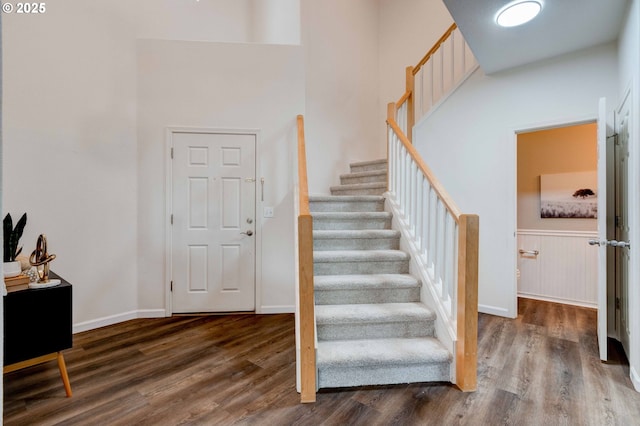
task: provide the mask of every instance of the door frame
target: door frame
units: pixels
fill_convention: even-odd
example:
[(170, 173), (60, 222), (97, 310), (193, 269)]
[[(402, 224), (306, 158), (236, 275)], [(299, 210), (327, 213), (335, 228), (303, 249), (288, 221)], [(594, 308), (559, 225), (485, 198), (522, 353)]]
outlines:
[(522, 133), (526, 133), (578, 125), (596, 123), (598, 120), (598, 114), (567, 117), (541, 122), (525, 123), (510, 126), (508, 131), (510, 144), (509, 148), (512, 150), (512, 174), (513, 178), (511, 191), (513, 195), (514, 206), (512, 222), (513, 226), (512, 255), (512, 268), (513, 274), (511, 290), (512, 292), (512, 299), (508, 310), (513, 313), (513, 318), (516, 318), (518, 314), (518, 279), (517, 275), (518, 263), (517, 241), (518, 223), (518, 193), (517, 182), (518, 172), (517, 168), (518, 154), (518, 135)]
[[(635, 251), (640, 250), (640, 213), (640, 193), (640, 148), (637, 144), (640, 140), (640, 120), (637, 115), (640, 110), (640, 81), (632, 78), (623, 91), (615, 108), (617, 113), (629, 96), (629, 119), (629, 185), (628, 190), (630, 194), (629, 201), (629, 210), (636, 213), (629, 218), (631, 230), (630, 235), (631, 249)], [(629, 309), (630, 335), (629, 350), (630, 378), (635, 389), (640, 392), (640, 312), (636, 309)], [(638, 300), (640, 296), (640, 286), (638, 282), (640, 278), (640, 257), (632, 255), (630, 259), (628, 297), (630, 301)]]
[(197, 127), (175, 126), (166, 126), (165, 131), (165, 218), (165, 271), (164, 275), (165, 299), (165, 316), (172, 316), (173, 312), (171, 286), (173, 274), (173, 261), (172, 257), (173, 249), (171, 216), (172, 212), (173, 198), (172, 188), (173, 184), (173, 166), (172, 159), (173, 135), (177, 133), (231, 134), (236, 135), (251, 135), (255, 137), (255, 174), (256, 178), (254, 195), (255, 217), (255, 272), (254, 276), (255, 294), (254, 306), (256, 314), (260, 314), (262, 307), (261, 303), (262, 297), (262, 231), (263, 225), (262, 204), (262, 189), (259, 185), (261, 173), (260, 164), (260, 129), (240, 129)]

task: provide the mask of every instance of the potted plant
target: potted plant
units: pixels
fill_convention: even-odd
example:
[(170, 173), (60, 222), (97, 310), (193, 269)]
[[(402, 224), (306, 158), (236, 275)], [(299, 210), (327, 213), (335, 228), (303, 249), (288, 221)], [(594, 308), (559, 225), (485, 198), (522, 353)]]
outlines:
[(25, 212), (21, 217), (14, 228), (11, 216), (8, 212), (3, 221), (3, 226), (4, 248), (3, 254), (4, 268), (4, 277), (11, 277), (19, 275), (21, 272), (21, 265), (19, 261), (16, 261), (16, 257), (21, 253), (23, 247), (18, 247), (19, 241), (23, 233), (27, 219), (27, 215)]

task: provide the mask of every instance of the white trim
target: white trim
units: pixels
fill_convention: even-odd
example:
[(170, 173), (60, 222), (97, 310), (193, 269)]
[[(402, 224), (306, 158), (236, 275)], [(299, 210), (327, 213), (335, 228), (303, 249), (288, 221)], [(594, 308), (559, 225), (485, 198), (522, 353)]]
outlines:
[(83, 322), (74, 324), (72, 328), (74, 334), (99, 328), (116, 324), (135, 319), (146, 318), (161, 318), (166, 316), (166, 313), (164, 309), (145, 309), (143, 310), (138, 310), (117, 314)]
[(559, 237), (579, 237), (590, 238), (597, 237), (598, 235), (597, 231), (581, 231), (547, 230), (523, 229), (518, 229), (517, 232), (518, 235), (550, 236)]
[(549, 296), (530, 293), (523, 292), (519, 292), (518, 295), (519, 298), (523, 298), (543, 301), (563, 304), (589, 308), (597, 309), (597, 304), (569, 299), (549, 297)]
[(640, 392), (640, 376), (634, 366), (630, 366), (630, 378), (634, 387), (634, 389), (638, 392)]
[(505, 308), (479, 304), (478, 307), (478, 312), (498, 316), (510, 318), (514, 318), (518, 315), (511, 316), (509, 310)]
[(173, 147), (172, 139), (173, 133), (197, 133), (218, 134), (251, 135), (255, 138), (255, 183), (254, 200), (256, 229), (255, 238), (255, 247), (254, 254), (255, 258), (254, 281), (254, 309), (256, 314), (268, 313), (260, 303), (262, 299), (262, 233), (264, 221), (262, 213), (261, 189), (260, 180), (261, 174), (260, 147), (261, 143), (260, 136), (260, 130), (252, 128), (244, 129), (214, 128), (201, 127), (167, 126), (165, 132), (165, 235), (165, 315), (170, 317), (173, 313), (172, 306), (171, 284), (172, 278), (172, 226), (170, 222), (170, 217), (172, 213), (172, 164), (171, 151)]
[(260, 306), (259, 312), (261, 314), (274, 314), (291, 313), (295, 313), (295, 309), (296, 309), (295, 305), (268, 305), (264, 306)]

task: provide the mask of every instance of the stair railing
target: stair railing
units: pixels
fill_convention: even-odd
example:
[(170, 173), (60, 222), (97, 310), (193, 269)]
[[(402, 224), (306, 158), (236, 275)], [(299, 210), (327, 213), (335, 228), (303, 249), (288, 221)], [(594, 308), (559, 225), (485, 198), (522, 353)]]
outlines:
[(455, 348), (455, 383), (462, 391), (474, 391), (477, 386), (477, 333), (479, 216), (462, 213), (425, 163), (411, 142), (413, 126), (417, 116), (422, 117), (431, 108), (464, 81), (478, 66), (454, 23), (414, 68), (409, 66), (406, 70), (406, 91), (398, 101), (388, 105), (388, 198), (394, 209), (399, 212), (399, 219), (409, 234), (408, 243), (418, 258), (414, 259), (427, 282), (423, 282), (435, 306), (443, 325)]
[(389, 170), (388, 199), (400, 213), (400, 219), (409, 234), (409, 243), (418, 255), (415, 261), (426, 275), (425, 285), (437, 307), (438, 316), (455, 342), (456, 362), (456, 384), (463, 392), (476, 390), (477, 370), (477, 333), (479, 216), (462, 213), (425, 163), (394, 119), (397, 112), (394, 103), (390, 103), (388, 114), (388, 164)]
[(297, 231), (298, 243), (298, 259), (299, 331), (300, 353), (300, 379), (301, 399), (302, 403), (316, 402), (316, 344), (313, 259), (313, 224), (309, 206), (306, 153), (304, 131), (304, 119), (302, 115), (297, 115), (298, 154), (298, 183), (297, 187), (298, 209)]
[(412, 126), (431, 109), (440, 102), (467, 78), (479, 66), (456, 24), (454, 23), (415, 66), (406, 67), (406, 91), (396, 103), (397, 114), (395, 120), (404, 134), (412, 141)]

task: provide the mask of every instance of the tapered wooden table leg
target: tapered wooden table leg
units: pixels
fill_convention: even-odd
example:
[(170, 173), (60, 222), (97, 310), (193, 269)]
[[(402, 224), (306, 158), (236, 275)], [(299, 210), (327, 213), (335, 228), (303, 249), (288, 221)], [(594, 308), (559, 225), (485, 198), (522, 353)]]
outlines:
[(61, 377), (63, 382), (67, 397), (71, 397), (72, 395), (71, 385), (70, 384), (67, 371), (66, 366), (62, 352), (58, 352), (57, 359)]

